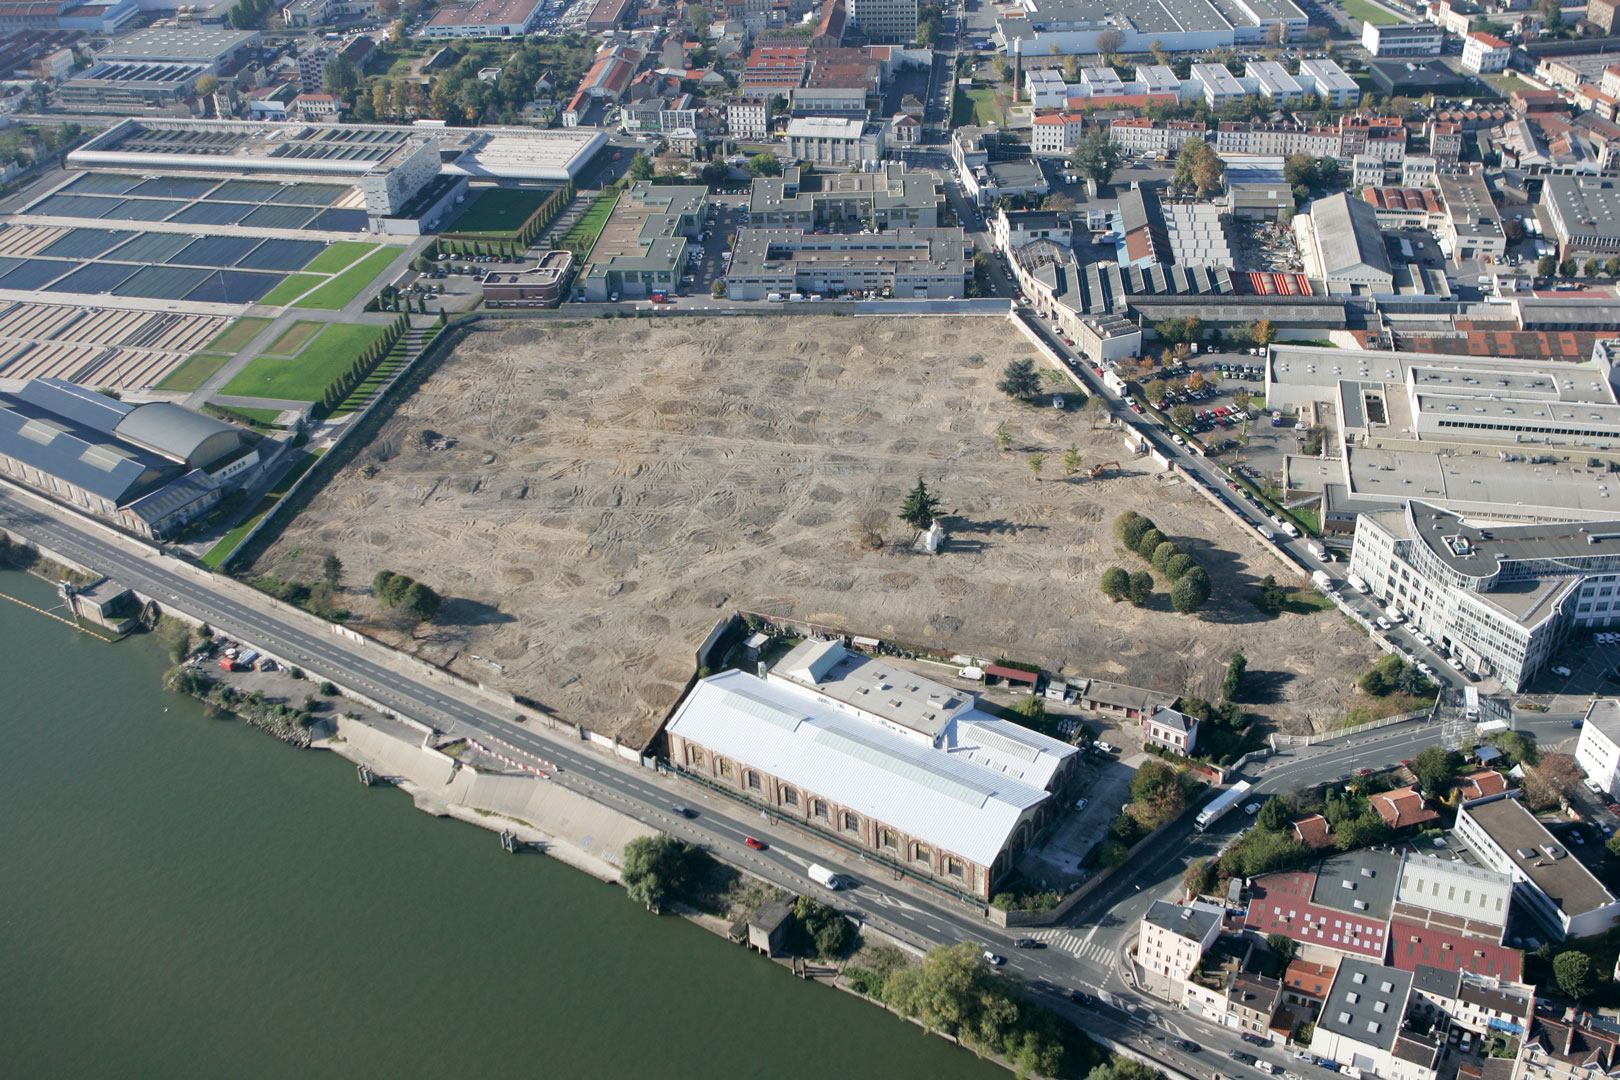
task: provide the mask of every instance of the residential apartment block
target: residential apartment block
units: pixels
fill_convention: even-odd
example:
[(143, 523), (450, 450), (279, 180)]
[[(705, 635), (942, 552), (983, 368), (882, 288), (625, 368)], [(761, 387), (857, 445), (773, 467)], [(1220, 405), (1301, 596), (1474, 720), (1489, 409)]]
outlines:
[(1316, 157), (1340, 157), (1343, 139), (1339, 129), (1329, 126), (1308, 126), (1247, 122), (1220, 122), (1214, 136), (1214, 147), (1219, 155), (1237, 154), (1287, 157), (1297, 153), (1304, 153)]
[(1189, 139), (1208, 137), (1205, 123), (1190, 121), (1155, 121), (1145, 118), (1114, 119), (1109, 125), (1110, 137), (1126, 151), (1135, 154), (1173, 154), (1179, 151), (1182, 144)]
[(1513, 878), (1516, 883), (1515, 895), (1532, 917), (1557, 940), (1599, 934), (1620, 923), (1620, 902), (1536, 818), (1517, 798), (1506, 795), (1465, 804), (1459, 809), (1455, 832), (1486, 865)]
[(1219, 935), (1224, 914), (1219, 908), (1203, 903), (1177, 905), (1156, 899), (1142, 918), (1137, 955), (1138, 962), (1144, 967), (1175, 983), (1184, 980), (1196, 970), (1205, 952)]

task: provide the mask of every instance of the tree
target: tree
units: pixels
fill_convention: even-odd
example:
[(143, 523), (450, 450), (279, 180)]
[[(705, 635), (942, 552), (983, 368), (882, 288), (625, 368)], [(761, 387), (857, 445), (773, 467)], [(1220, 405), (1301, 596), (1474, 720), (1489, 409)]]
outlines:
[(212, 94), (218, 89), (219, 81), (215, 75), (206, 74), (197, 79), (195, 86), (195, 92), (200, 97), (206, 97)]
[(1376, 811), (1369, 809), (1360, 815), (1343, 821), (1335, 826), (1334, 839), (1335, 846), (1341, 851), (1349, 851), (1385, 842), (1390, 836), (1390, 829)]
[(1198, 566), (1191, 556), (1184, 553), (1179, 552), (1167, 561), (1163, 571), (1165, 575), (1171, 582), (1175, 582)]
[(638, 182), (651, 180), (654, 174), (654, 166), (650, 157), (644, 152), (638, 151), (632, 159), (626, 174), (632, 181)]
[(1554, 275), (1557, 269), (1557, 261), (1555, 256), (1549, 254), (1541, 256), (1537, 262), (1537, 275), (1541, 277), (1550, 277)]
[(1247, 664), (1246, 657), (1240, 652), (1232, 654), (1221, 688), (1222, 699), (1229, 701), (1235, 701), (1246, 671)]
[(1200, 609), (1208, 600), (1211, 594), (1211, 583), (1208, 574), (1200, 567), (1194, 566), (1174, 582), (1170, 593), (1172, 608), (1179, 614), (1190, 614)]
[(727, 288), (726, 282), (722, 279), (717, 278), (711, 284), (711, 297), (718, 299), (726, 296)]
[(1026, 399), (1038, 393), (1040, 388), (1040, 380), (1034, 369), (1033, 359), (1024, 358), (1010, 361), (1004, 370), (1002, 378), (997, 382), (997, 389), (1014, 398)]
[(1179, 550), (1173, 542), (1166, 540), (1158, 545), (1148, 558), (1155, 570), (1164, 573), (1169, 560), (1176, 555), (1180, 554)]
[(1118, 143), (1113, 140), (1106, 129), (1098, 127), (1082, 136), (1077, 142), (1069, 158), (1071, 166), (1088, 178), (1099, 184), (1108, 184), (1124, 160), (1124, 152)]
[(1006, 427), (1004, 420), (998, 426), (994, 434), (995, 439), (999, 448), (1003, 451), (1009, 449), (1012, 443), (1013, 439), (1011, 434)]
[(829, 960), (843, 957), (853, 950), (857, 940), (857, 932), (849, 919), (835, 909), (808, 896), (800, 896), (794, 906), (795, 928), (799, 936), (798, 947), (820, 958)]
[(1103, 57), (1106, 66), (1111, 66), (1117, 62), (1117, 54), (1124, 44), (1126, 39), (1124, 33), (1116, 29), (1110, 29), (1099, 34), (1096, 39), (1095, 46), (1097, 50)]
[(1286, 801), (1279, 798), (1272, 798), (1264, 803), (1256, 819), (1257, 823), (1260, 827), (1274, 831), (1284, 830), (1289, 824), (1289, 813)]
[(1253, 323), (1251, 335), (1255, 345), (1263, 347), (1271, 344), (1276, 340), (1277, 332), (1270, 319), (1260, 319)]
[(997, 55), (993, 61), (991, 66), (996, 79), (1001, 82), (1007, 82), (1012, 78), (1013, 72), (1012, 65), (1002, 56)]
[(1443, 798), (1450, 792), (1456, 777), (1462, 768), (1463, 762), (1459, 754), (1442, 746), (1431, 746), (1420, 752), (1412, 759), (1408, 767), (1417, 779), (1420, 788), (1427, 796)]
[(1620, 277), (1620, 256), (1611, 256), (1606, 261), (1604, 267), (1605, 273), (1611, 277)]
[(1155, 528), (1151, 527), (1140, 535), (1135, 549), (1137, 554), (1146, 559), (1150, 559), (1154, 551), (1167, 539), (1164, 534)]
[(1101, 590), (1112, 600), (1117, 602), (1126, 597), (1129, 591), (1129, 573), (1124, 569), (1116, 565), (1105, 570), (1101, 578)]
[(1246, 389), (1239, 389), (1234, 394), (1234, 405), (1241, 410), (1245, 410), (1252, 404), (1253, 398), (1251, 392)]
[(1137, 606), (1141, 606), (1147, 602), (1153, 593), (1153, 579), (1151, 574), (1144, 571), (1130, 574), (1128, 593), (1131, 602)]
[(1188, 139), (1182, 143), (1177, 155), (1173, 184), (1178, 190), (1195, 192), (1199, 197), (1207, 197), (1218, 193), (1224, 185), (1225, 165), (1208, 143), (1201, 139)]
[(385, 19), (393, 19), (399, 14), (400, 8), (400, 0), (378, 0), (378, 12), (381, 17)]
[(756, 177), (777, 176), (782, 175), (782, 167), (779, 159), (774, 153), (764, 152), (750, 157), (746, 167), (749, 174)]
[(1287, 600), (1287, 593), (1277, 582), (1274, 575), (1268, 575), (1260, 582), (1260, 593), (1255, 602), (1257, 607), (1262, 611), (1271, 615), (1280, 614), (1285, 608)]
[(322, 67), (322, 86), (324, 91), (329, 94), (341, 96), (358, 87), (359, 81), (359, 74), (353, 62), (346, 57), (338, 56), (327, 61)]
[(1072, 443), (1064, 452), (1062, 462), (1065, 476), (1072, 477), (1081, 470), (1082, 458), (1077, 446)]
[(1567, 996), (1577, 1001), (1584, 999), (1596, 990), (1598, 981), (1589, 957), (1582, 952), (1570, 950), (1558, 954), (1553, 960), (1554, 979), (1560, 990)]
[(1115, 524), (1116, 535), (1130, 550), (1135, 550), (1142, 536), (1149, 530), (1154, 528), (1152, 521), (1144, 516), (1134, 511), (1127, 511), (1117, 518)]
[(1512, 761), (1527, 766), (1535, 765), (1539, 760), (1539, 749), (1533, 736), (1521, 731), (1510, 730), (1498, 732), (1492, 735), (1492, 744)]
[(1266, 942), (1269, 948), (1286, 962), (1292, 960), (1298, 951), (1298, 943), (1282, 934), (1271, 934), (1266, 936)]
[(1189, 895), (1194, 896), (1208, 895), (1215, 888), (1216, 878), (1214, 868), (1207, 859), (1199, 858), (1188, 864), (1183, 876), (1183, 883)]
[(1558, 271), (1560, 277), (1569, 278), (1576, 276), (1577, 265), (1573, 258), (1566, 258), (1558, 264)]
[(1542, 809), (1557, 805), (1568, 793), (1581, 783), (1584, 774), (1570, 754), (1559, 752), (1543, 754), (1535, 766), (1525, 767), (1522, 785), (1524, 800), (1534, 809)]
[(1164, 379), (1151, 379), (1143, 385), (1143, 393), (1148, 402), (1156, 405), (1164, 399), (1167, 387)]
[(929, 492), (922, 478), (919, 476), (917, 484), (907, 495), (899, 514), (902, 520), (918, 530), (925, 530), (931, 527), (938, 514), (939, 500)]
[(1609, 857), (1620, 858), (1620, 833), (1610, 837), (1605, 844), (1605, 849)]
[(1171, 420), (1179, 427), (1185, 429), (1191, 426), (1195, 417), (1195, 412), (1190, 404), (1182, 403), (1174, 406), (1171, 410)]
[(1033, 479), (1038, 482), (1040, 476), (1044, 466), (1044, 454), (1036, 453), (1030, 455), (1027, 463)]
[(422, 621), (430, 621), (437, 615), (443, 600), (433, 589), (419, 582), (412, 582), (401, 598), (399, 605), (404, 611)]
[(322, 578), (329, 587), (336, 589), (341, 581), (343, 570), (343, 565), (340, 559), (334, 554), (329, 553), (324, 557), (322, 565)]
[(637, 837), (623, 844), (621, 881), (631, 899), (644, 904), (650, 910), (657, 911), (665, 900), (678, 897), (691, 885), (696, 869), (706, 857), (695, 847), (666, 834), (658, 834), (651, 837)]

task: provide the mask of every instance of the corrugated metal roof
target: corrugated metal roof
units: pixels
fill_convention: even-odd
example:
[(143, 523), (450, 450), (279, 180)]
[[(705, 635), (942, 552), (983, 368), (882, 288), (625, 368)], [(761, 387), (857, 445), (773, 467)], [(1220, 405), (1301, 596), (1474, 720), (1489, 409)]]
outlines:
[[(698, 682), (677, 710), (667, 730), (749, 767), (754, 767), (936, 847), (989, 866), (1008, 841), (1025, 812), (1049, 797), (1047, 791), (958, 754), (894, 732), (875, 723), (819, 703), (814, 690), (774, 677), (762, 679), (741, 671), (727, 671)], [(970, 713), (962, 725), (964, 732), (981, 725), (999, 730), (1000, 724), (984, 714)], [(801, 715), (793, 726), (758, 716), (760, 701), (769, 705), (772, 715)], [(986, 753), (1003, 753), (981, 738)], [(1074, 748), (1053, 742), (1069, 756)]]

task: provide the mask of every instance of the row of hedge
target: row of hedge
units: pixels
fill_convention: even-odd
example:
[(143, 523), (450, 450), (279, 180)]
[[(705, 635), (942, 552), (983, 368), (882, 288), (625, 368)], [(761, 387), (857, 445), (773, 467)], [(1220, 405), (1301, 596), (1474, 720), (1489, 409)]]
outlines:
[[(573, 181), (569, 181), (564, 187), (553, 192), (524, 222), (515, 232), (516, 242), (524, 248), (532, 244), (542, 230), (549, 226), (572, 200), (577, 191)], [(506, 234), (470, 233), (444, 233), (444, 239), (457, 242), (509, 241), (513, 238)]]
[(366, 380), (409, 328), (409, 314), (402, 314), (388, 326), (383, 335), (366, 347), (355, 359), (350, 368), (329, 383), (312, 411), (317, 419), (323, 419), (342, 403), (356, 387)]

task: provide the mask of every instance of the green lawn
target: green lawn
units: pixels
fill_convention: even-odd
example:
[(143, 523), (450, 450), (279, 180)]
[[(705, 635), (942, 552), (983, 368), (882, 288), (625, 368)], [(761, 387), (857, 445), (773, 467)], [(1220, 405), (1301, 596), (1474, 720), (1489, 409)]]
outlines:
[(596, 198), (582, 216), (564, 235), (561, 240), (561, 245), (572, 250), (588, 253), (602, 232), (616, 202), (616, 195), (604, 193)]
[(226, 385), (223, 392), (228, 395), (275, 398), (302, 401), (317, 401), (331, 381), (346, 370), (361, 350), (383, 334), (385, 328), (366, 324), (330, 324), (294, 358), (259, 356)]
[(224, 536), (200, 561), (212, 569), (218, 569), (245, 537), (288, 491), (291, 487), (319, 458), (320, 454), (311, 452), (307, 454), (290, 469), (260, 501), (251, 514)]
[(1504, 97), (1516, 91), (1531, 91), (1536, 89), (1533, 85), (1519, 77), (1513, 71), (1497, 74), (1484, 74), (1480, 76)]
[(325, 324), (311, 321), (300, 321), (293, 324), (265, 351), (266, 355), (281, 357), (292, 357), (297, 355), (306, 344), (318, 334)]
[(494, 188), (483, 191), (452, 224), (450, 232), (459, 233), (478, 233), (492, 235), (513, 235), (552, 193), (548, 191)]
[(375, 249), (377, 245), (366, 242), (350, 241), (335, 242), (303, 268), (304, 272), (334, 274), (344, 270), (363, 256)]
[(272, 321), (264, 318), (241, 318), (232, 323), (204, 348), (203, 352), (233, 354), (244, 347)]
[(1412, 22), (1410, 18), (1398, 15), (1391, 11), (1365, 0), (1338, 0), (1340, 6), (1352, 17), (1364, 23), (1371, 22), (1376, 24), (1403, 23)]
[(232, 357), (226, 355), (203, 353), (196, 353), (188, 358), (157, 384), (156, 389), (189, 393), (199, 388), (204, 381)]
[(362, 260), (352, 268), (297, 301), (293, 306), (329, 310), (339, 310), (361, 293), (391, 263), (401, 254), (402, 249), (395, 247), (384, 247)]
[(1004, 118), (1002, 112), (996, 101), (998, 90), (994, 85), (980, 89), (967, 90), (965, 94), (972, 104), (972, 117), (973, 123), (981, 126), (993, 123), (1001, 124)]
[(258, 302), (267, 306), (284, 306), (322, 283), (324, 279), (320, 275), (305, 273), (295, 273), (287, 276)]
[(275, 409), (235, 406), (227, 406), (232, 412), (240, 414), (267, 426), (274, 426), (282, 411)]

